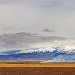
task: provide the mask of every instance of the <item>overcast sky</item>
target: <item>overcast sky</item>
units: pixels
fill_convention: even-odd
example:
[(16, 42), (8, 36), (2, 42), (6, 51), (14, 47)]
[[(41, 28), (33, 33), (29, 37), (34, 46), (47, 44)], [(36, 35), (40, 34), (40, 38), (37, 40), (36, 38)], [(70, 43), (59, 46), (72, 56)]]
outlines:
[[(0, 34), (9, 34), (6, 36), (4, 35), (1, 37), (0, 35), (0, 40), (2, 40), (2, 43), (0, 43), (0, 46), (4, 47), (4, 44), (6, 48), (11, 42), (11, 46), (13, 41), (12, 40), (9, 44), (9, 35), (10, 35), (14, 35), (12, 34), (13, 32), (15, 37), (15, 34), (18, 33), (23, 32), (28, 33), (24, 35), (28, 35), (27, 34), (29, 35), (29, 32), (32, 36), (30, 37), (33, 37), (33, 34), (36, 33), (37, 35), (35, 36), (40, 37), (43, 35), (45, 35), (43, 36), (47, 35), (52, 37), (45, 37), (49, 40), (50, 38), (50, 41), (53, 36), (54, 40), (58, 40), (58, 38), (67, 38), (65, 39), (72, 38), (70, 39), (74, 38), (75, 40), (75, 0), (0, 0)], [(3, 39), (2, 39), (2, 37), (3, 37), (7, 37)], [(13, 38), (15, 39), (16, 38), (14, 37), (10, 37)], [(5, 41), (5, 39), (7, 40), (8, 38), (8, 41)], [(42, 40), (41, 38), (40, 41)], [(8, 43), (7, 45), (5, 44)]]
[[(75, 30), (75, 0), (0, 0), (0, 32), (1, 34), (4, 33), (22, 32), (30, 32), (35, 33), (46, 34), (60, 36), (69, 37), (73, 37), (74, 39), (75, 35), (75, 32), (74, 34)], [(54, 31), (56, 32), (45, 32), (41, 31), (44, 29), (49, 29)]]

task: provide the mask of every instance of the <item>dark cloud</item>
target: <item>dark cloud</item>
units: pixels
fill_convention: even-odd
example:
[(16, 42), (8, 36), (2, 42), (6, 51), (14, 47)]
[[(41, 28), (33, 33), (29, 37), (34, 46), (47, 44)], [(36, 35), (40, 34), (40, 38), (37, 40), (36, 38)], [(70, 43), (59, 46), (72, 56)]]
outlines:
[(54, 30), (51, 30), (47, 28), (46, 28), (41, 31), (46, 32), (54, 32)]
[(0, 35), (0, 48), (20, 48), (28, 46), (30, 44), (32, 44), (42, 42), (49, 42), (57, 40), (64, 40), (65, 38), (64, 37), (54, 36), (42, 36), (30, 33), (19, 32), (21, 33), (10, 34), (6, 34)]

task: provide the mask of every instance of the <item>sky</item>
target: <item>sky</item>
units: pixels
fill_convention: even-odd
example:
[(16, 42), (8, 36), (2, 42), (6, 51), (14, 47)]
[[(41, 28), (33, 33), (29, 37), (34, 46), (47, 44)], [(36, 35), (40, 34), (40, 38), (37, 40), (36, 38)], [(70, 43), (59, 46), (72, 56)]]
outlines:
[[(62, 42), (62, 39), (67, 39), (68, 41), (75, 40), (75, 32), (74, 34), (75, 30), (75, 0), (0, 0), (0, 42), (1, 40), (0, 46), (1, 46), (0, 48), (9, 48), (9, 46), (12, 48), (14, 48), (15, 46), (14, 47), (15, 43), (14, 45), (15, 42), (12, 44), (12, 38), (14, 38), (13, 40), (15, 40), (15, 36), (17, 36), (19, 33), (24, 32), (26, 32), (21, 34), (25, 35), (25, 40), (27, 36), (28, 38), (27, 33), (29, 36), (29, 33), (32, 38), (34, 33), (35, 35), (35, 39), (39, 39), (41, 43), (43, 41), (45, 41), (39, 38), (40, 37), (45, 36), (46, 40), (47, 38), (46, 43), (49, 40), (55, 41), (60, 40), (60, 37)], [(20, 45), (17, 44), (17, 47), (21, 45), (20, 44), (22, 45), (22, 43), (18, 44)], [(34, 42), (36, 40), (32, 41), (30, 39), (30, 42)], [(6, 38), (6, 40), (9, 39), (7, 40), (9, 41), (5, 41)], [(50, 38), (54, 37), (53, 38), (53, 39)], [(9, 43), (10, 39), (11, 41), (11, 43), (10, 41)], [(25, 43), (27, 43), (26, 40)], [(3, 37), (4, 39), (2, 39)], [(68, 40), (69, 39), (71, 40)], [(12, 46), (13, 44), (13, 47)]]

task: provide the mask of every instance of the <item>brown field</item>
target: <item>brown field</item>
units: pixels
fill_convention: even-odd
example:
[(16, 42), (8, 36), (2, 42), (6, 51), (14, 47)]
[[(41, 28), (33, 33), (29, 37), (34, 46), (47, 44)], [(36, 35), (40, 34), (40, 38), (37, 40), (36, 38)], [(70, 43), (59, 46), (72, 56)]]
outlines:
[(8, 63), (0, 63), (0, 75), (75, 75), (75, 63), (10, 63), (12, 64)]

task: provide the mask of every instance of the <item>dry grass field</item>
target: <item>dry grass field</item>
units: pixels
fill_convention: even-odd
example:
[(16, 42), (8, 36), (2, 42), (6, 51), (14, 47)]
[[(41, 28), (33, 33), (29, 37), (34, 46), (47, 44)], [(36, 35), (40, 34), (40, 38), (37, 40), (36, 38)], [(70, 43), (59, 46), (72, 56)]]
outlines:
[(75, 63), (10, 63), (12, 64), (8, 63), (0, 63), (0, 75), (75, 75)]
[(9, 62), (11, 63), (7, 62), (5, 63), (0, 63), (0, 67), (74, 67), (75, 69), (75, 63), (43, 63), (31, 62), (27, 62), (23, 63), (25, 62), (21, 63), (15, 62), (17, 63)]

